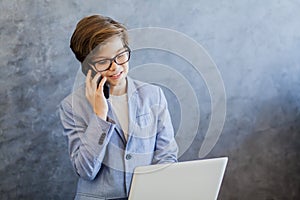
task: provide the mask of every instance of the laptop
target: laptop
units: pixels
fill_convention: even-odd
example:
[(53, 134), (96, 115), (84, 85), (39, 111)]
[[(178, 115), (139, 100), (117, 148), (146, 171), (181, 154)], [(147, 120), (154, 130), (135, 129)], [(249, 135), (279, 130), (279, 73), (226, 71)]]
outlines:
[(188, 161), (175, 163), (151, 165), (147, 166), (140, 166), (135, 169), (132, 181), (128, 200), (205, 200), (216, 200), (220, 189), (228, 159), (227, 157), (217, 158), (200, 160)]

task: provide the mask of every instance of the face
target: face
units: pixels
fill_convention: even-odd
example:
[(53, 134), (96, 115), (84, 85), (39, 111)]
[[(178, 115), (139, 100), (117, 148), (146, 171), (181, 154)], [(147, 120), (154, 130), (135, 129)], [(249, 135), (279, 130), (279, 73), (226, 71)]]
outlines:
[[(91, 61), (93, 63), (99, 63), (96, 65), (104, 65), (108, 62), (111, 62), (106, 59), (111, 59), (116, 57), (116, 60), (120, 61), (120, 60), (124, 59), (124, 55), (125, 56), (123, 52), (127, 50), (124, 46), (124, 45), (121, 38), (117, 36), (106, 41), (104, 45), (100, 45), (102, 46), (92, 54)], [(107, 77), (107, 82), (112, 86), (117, 86), (126, 87), (126, 77), (128, 73), (128, 62), (127, 62), (123, 64), (118, 64), (114, 61), (112, 61), (111, 66), (109, 69), (101, 72), (100, 71), (101, 75)], [(121, 63), (123, 62), (119, 62), (117, 63)]]

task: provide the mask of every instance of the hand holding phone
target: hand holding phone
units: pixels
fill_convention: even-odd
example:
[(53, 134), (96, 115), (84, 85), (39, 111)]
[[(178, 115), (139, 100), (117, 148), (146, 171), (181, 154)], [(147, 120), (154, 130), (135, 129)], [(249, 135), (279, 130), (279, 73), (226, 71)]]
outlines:
[[(105, 76), (102, 80), (100, 76), (100, 73), (96, 74), (92, 79), (92, 72), (90, 69), (87, 74), (86, 81), (86, 94), (85, 94), (87, 99), (91, 105), (95, 114), (104, 120), (106, 120), (108, 109), (108, 105), (106, 99), (109, 96), (105, 96), (105, 93), (101, 90), (103, 87), (103, 91), (105, 84), (106, 78)], [(109, 87), (108, 90), (106, 88), (105, 90), (109, 92)]]
[[(91, 78), (94, 78), (97, 73), (93, 70), (87, 61), (84, 61), (82, 64), (82, 72), (87, 76), (89, 70), (91, 70)], [(106, 99), (110, 98), (109, 97), (109, 93), (110, 87), (108, 83), (106, 82), (103, 87), (103, 92)], [(102, 77), (99, 77), (98, 81), (97, 82), (97, 88), (98, 88), (100, 83), (102, 79)]]

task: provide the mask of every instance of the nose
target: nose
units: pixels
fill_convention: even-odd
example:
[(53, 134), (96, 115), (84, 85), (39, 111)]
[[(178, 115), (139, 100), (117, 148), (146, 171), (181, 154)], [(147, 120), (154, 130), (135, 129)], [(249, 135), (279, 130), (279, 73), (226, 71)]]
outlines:
[(109, 69), (111, 71), (112, 71), (116, 70), (119, 65), (113, 60)]

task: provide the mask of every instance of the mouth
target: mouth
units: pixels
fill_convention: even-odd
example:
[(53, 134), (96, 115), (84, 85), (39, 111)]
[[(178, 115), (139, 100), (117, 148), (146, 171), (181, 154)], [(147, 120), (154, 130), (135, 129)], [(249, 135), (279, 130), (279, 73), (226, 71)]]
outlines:
[(122, 71), (118, 73), (110, 76), (110, 78), (115, 79), (119, 79), (121, 76), (123, 72), (124, 71)]

